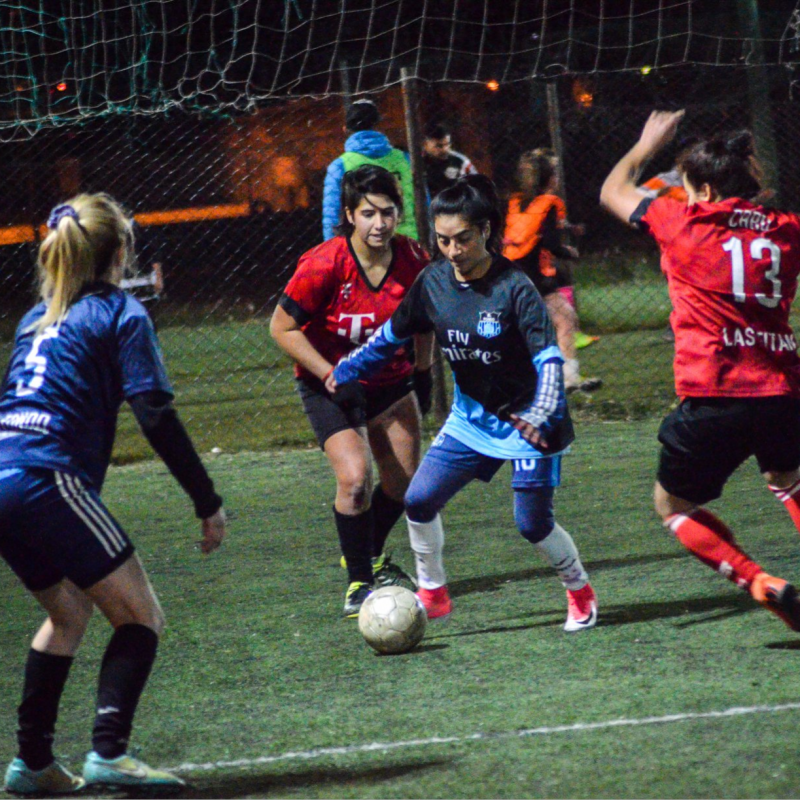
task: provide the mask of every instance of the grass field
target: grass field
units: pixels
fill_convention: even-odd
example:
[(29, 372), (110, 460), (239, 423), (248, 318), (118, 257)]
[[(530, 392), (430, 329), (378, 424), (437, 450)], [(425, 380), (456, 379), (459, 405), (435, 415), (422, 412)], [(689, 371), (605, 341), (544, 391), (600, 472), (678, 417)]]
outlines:
[[(354, 621), (339, 619), (344, 587), (330, 511), (333, 481), (317, 449), (217, 455), (208, 462), (232, 517), (229, 541), (208, 559), (192, 547), (198, 532), (185, 499), (158, 462), (112, 468), (104, 496), (136, 541), (170, 620), (151, 682), (140, 707), (133, 745), (152, 764), (176, 769), (192, 784), (187, 797), (800, 797), (800, 767), (792, 731), (800, 718), (800, 639), (741, 592), (687, 555), (655, 519), (649, 500), (655, 462), (654, 420), (581, 422), (556, 505), (559, 519), (576, 537), (599, 597), (602, 621), (594, 631), (569, 636), (561, 631), (566, 605), (562, 587), (514, 530), (506, 467), (490, 485), (470, 485), (446, 510), (446, 559), (456, 611), (446, 626), (431, 625), (419, 649), (401, 656), (377, 657), (360, 638)], [(721, 508), (743, 543), (771, 572), (800, 580), (800, 540), (789, 520), (749, 463), (731, 483)], [(15, 719), (24, 655), (41, 614), (0, 565), (0, 590), (5, 600), (0, 681), (0, 763), (13, 757)], [(106, 624), (95, 618), (64, 697), (57, 747), (66, 764), (78, 768), (88, 747), (96, 669), (108, 633)], [(398, 561), (410, 564), (405, 536), (399, 525), (392, 537)]]

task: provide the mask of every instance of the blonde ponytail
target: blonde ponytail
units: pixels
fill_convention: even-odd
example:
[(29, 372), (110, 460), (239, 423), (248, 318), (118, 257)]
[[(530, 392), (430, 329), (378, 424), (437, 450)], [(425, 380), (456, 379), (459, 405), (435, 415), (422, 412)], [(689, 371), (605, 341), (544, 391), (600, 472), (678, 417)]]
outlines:
[(39, 248), (40, 296), (48, 308), (33, 328), (40, 333), (48, 326), (61, 323), (70, 307), (79, 297), (85, 286), (99, 279), (112, 280), (115, 267), (123, 265), (132, 255), (132, 236), (131, 223), (117, 202), (105, 194), (81, 194), (54, 208), (48, 220), (49, 232)]

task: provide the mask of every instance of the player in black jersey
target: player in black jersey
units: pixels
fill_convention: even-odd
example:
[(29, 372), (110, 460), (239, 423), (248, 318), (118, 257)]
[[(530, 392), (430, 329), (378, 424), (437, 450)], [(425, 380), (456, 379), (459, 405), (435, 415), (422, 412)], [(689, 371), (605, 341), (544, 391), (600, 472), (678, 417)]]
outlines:
[(448, 616), (452, 608), (442, 561), (444, 534), (439, 513), (452, 496), (473, 479), (489, 481), (507, 459), (513, 462), (514, 515), (521, 534), (534, 544), (555, 569), (568, 591), (567, 631), (587, 630), (597, 622), (597, 602), (571, 536), (554, 521), (553, 494), (560, 481), (561, 455), (574, 437), (566, 402), (562, 367), (563, 361), (545, 305), (529, 278), (500, 254), (501, 215), (494, 186), (488, 178), (476, 175), (463, 178), (435, 198), (431, 207), (440, 259), (425, 269), (392, 316), (367, 343), (341, 359), (327, 383), (330, 390), (375, 372), (411, 335), (433, 331), (454, 374), (455, 394), (451, 413), (415, 475), (405, 497), (410, 538), (417, 562), (419, 595), (431, 618)]
[[(18, 708), (18, 755), (6, 770), (5, 789), (17, 794), (51, 796), (79, 791), (85, 783), (133, 787), (180, 787), (184, 782), (169, 773), (153, 769), (126, 752), (135, 711), (152, 666), (165, 616), (130, 540), (99, 497), (111, 454), (118, 409), (127, 398), (148, 440), (193, 501), (202, 529), (201, 551), (208, 554), (219, 546), (226, 533), (221, 499), (171, 405), (172, 395), (153, 327), (141, 303), (117, 287), (132, 247), (131, 222), (108, 195), (81, 195), (53, 210), (39, 253), (43, 300), (21, 320), (0, 395), (0, 554), (49, 616), (33, 639), (25, 669), (22, 704)], [(95, 605), (114, 628), (100, 668), (92, 746), (79, 779), (54, 760), (52, 743), (62, 691)]]

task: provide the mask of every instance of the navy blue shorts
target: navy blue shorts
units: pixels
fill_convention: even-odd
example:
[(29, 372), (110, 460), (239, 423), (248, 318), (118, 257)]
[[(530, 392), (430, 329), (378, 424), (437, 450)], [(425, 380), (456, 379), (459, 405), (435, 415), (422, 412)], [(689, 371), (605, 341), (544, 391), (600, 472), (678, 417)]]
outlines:
[[(439, 433), (425, 455), (424, 460), (440, 464), (446, 470), (463, 472), (470, 476), (469, 480), (476, 479), (489, 483), (507, 459), (492, 457), (478, 452), (448, 434)], [(543, 487), (557, 487), (561, 483), (561, 455), (524, 459), (512, 459), (512, 488), (520, 490)]]
[(106, 508), (97, 491), (88, 487), (76, 476), (44, 468), (0, 469), (0, 554), (29, 591), (41, 591), (55, 585), (66, 578), (82, 589), (89, 588), (113, 572), (133, 554), (134, 548), (128, 537)]
[(750, 456), (755, 456), (761, 471), (790, 472), (800, 467), (800, 400), (790, 397), (777, 396), (760, 398), (687, 398), (664, 419), (657, 436), (662, 445), (657, 480), (668, 493), (697, 504), (704, 504), (721, 496), (725, 484), (736, 469)]

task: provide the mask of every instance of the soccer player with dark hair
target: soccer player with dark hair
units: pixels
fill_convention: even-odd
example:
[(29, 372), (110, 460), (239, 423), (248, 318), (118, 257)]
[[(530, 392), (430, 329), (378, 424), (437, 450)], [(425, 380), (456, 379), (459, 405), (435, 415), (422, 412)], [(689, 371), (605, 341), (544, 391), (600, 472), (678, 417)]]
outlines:
[(380, 121), (380, 114), (376, 104), (368, 98), (361, 98), (351, 103), (346, 113), (346, 131), (350, 134), (345, 142), (344, 153), (330, 163), (326, 171), (323, 190), (322, 229), (323, 240), (327, 241), (336, 235), (338, 225), (346, 221), (342, 201), (342, 183), (345, 174), (364, 165), (381, 166), (393, 174), (398, 181), (403, 201), (402, 216), (397, 222), (397, 233), (417, 239), (418, 235), (415, 213), (415, 203), (413, 177), (408, 153), (392, 146), (386, 135), (375, 129)]
[[(420, 458), (420, 406), (424, 412), (430, 408), (432, 341), (428, 335), (415, 342), (416, 364), (412, 366), (406, 351), (397, 352), (382, 370), (348, 391), (330, 394), (323, 383), (341, 357), (365, 342), (393, 313), (429, 259), (417, 241), (395, 233), (404, 203), (395, 177), (380, 166), (366, 165), (345, 174), (343, 182), (344, 219), (338, 236), (304, 253), (274, 312), (270, 330), (277, 344), (296, 362), (297, 385), (306, 414), (336, 476), (337, 490), (333, 509), (341, 550), (349, 574), (343, 614), (354, 618), (375, 583), (388, 585), (408, 578), (384, 551), (387, 536), (403, 512), (403, 496)], [(376, 464), (381, 482), (372, 490), (372, 459)]]
[(567, 591), (568, 613), (564, 629), (571, 632), (593, 628), (597, 619), (597, 601), (571, 536), (555, 521), (553, 507), (554, 488), (560, 483), (562, 455), (574, 437), (564, 389), (561, 354), (545, 307), (531, 280), (500, 254), (502, 217), (493, 183), (482, 175), (465, 177), (435, 197), (431, 209), (440, 258), (427, 267), (389, 320), (360, 348), (341, 359), (326, 385), (339, 392), (377, 372), (411, 336), (433, 331), (452, 370), (456, 389), (451, 413), (418, 469), (405, 496), (410, 542), (416, 558), (419, 595), (431, 619), (444, 618), (453, 610), (443, 564), (444, 533), (440, 512), (449, 500), (472, 480), (490, 481), (507, 459), (513, 462), (514, 516), (521, 535), (534, 545), (555, 570)]
[[(171, 404), (172, 394), (153, 327), (142, 305), (118, 287), (132, 248), (131, 222), (114, 200), (104, 194), (80, 195), (54, 209), (48, 221), (49, 231), (39, 249), (42, 301), (22, 318), (0, 394), (0, 554), (48, 614), (29, 651), (18, 718), (18, 755), (6, 770), (5, 788), (12, 793), (51, 796), (79, 791), (85, 783), (138, 789), (183, 786), (181, 779), (150, 767), (126, 752), (134, 715), (155, 658), (165, 616), (130, 540), (99, 498), (112, 450), (118, 410), (124, 398), (129, 402), (146, 437), (191, 498), (202, 529), (201, 549), (206, 554), (216, 549), (226, 535), (222, 502)], [(62, 691), (95, 605), (115, 629), (100, 666), (92, 746), (79, 779), (54, 760), (52, 744)]]
[(443, 123), (431, 123), (426, 127), (422, 146), (427, 188), (431, 199), (441, 191), (451, 186), (460, 178), (470, 174), (477, 174), (477, 170), (469, 158), (465, 155), (452, 149), (452, 133)]
[(800, 528), (800, 361), (789, 317), (800, 271), (800, 217), (754, 203), (761, 190), (761, 171), (754, 154), (752, 135), (747, 131), (702, 139), (680, 154), (677, 165), (688, 199), (682, 203), (667, 195), (643, 199), (636, 185), (643, 166), (673, 138), (683, 112), (652, 112), (636, 144), (611, 171), (602, 187), (601, 202), (618, 218), (649, 233), (659, 245), (673, 308), (671, 321), (675, 336), (674, 380), (681, 405), (664, 419), (659, 432), (661, 450), (654, 504), (665, 525), (692, 554), (743, 589), (795, 630), (800, 632), (800, 604), (794, 586), (769, 574), (739, 547), (731, 530), (704, 505), (720, 496), (729, 477), (748, 458), (754, 455), (770, 489), (784, 504), (796, 526)]

